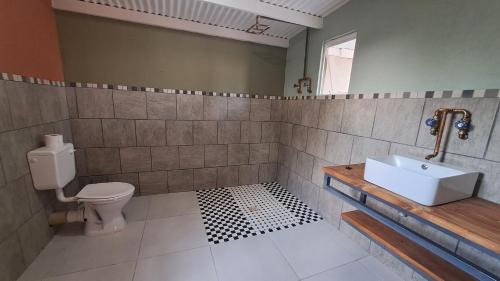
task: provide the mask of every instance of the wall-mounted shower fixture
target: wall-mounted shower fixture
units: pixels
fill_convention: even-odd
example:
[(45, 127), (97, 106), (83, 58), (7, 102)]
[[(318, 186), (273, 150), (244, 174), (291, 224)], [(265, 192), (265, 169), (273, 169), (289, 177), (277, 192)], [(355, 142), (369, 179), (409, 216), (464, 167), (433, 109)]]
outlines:
[(458, 129), (458, 137), (463, 140), (468, 139), (468, 133), (470, 129), (471, 116), (470, 112), (464, 109), (442, 108), (436, 110), (433, 117), (426, 120), (426, 125), (431, 127), (430, 132), (431, 135), (435, 136), (437, 135), (434, 153), (426, 156), (425, 159), (429, 160), (435, 157), (439, 154), (440, 147), (446, 123), (446, 119), (448, 114), (460, 113), (464, 116), (459, 121), (455, 122), (454, 126)]
[(297, 89), (297, 93), (299, 94), (302, 94), (302, 86), (306, 87), (307, 93), (312, 93), (312, 79), (309, 77), (303, 77), (305, 78), (300, 78), (297, 83), (292, 86)]
[(258, 21), (261, 19), (261, 16), (257, 16), (256, 19), (256, 23), (250, 27), (246, 30), (247, 33), (258, 34), (258, 35), (262, 34), (270, 28), (270, 25), (263, 24)]
[(297, 94), (302, 94), (302, 86), (306, 87), (308, 95), (312, 93), (312, 80), (311, 78), (307, 76), (308, 49), (309, 39), (309, 28), (307, 28), (306, 31), (306, 38), (304, 52), (304, 58), (303, 73), (303, 77), (298, 79), (298, 82), (293, 85), (293, 87), (297, 89)]

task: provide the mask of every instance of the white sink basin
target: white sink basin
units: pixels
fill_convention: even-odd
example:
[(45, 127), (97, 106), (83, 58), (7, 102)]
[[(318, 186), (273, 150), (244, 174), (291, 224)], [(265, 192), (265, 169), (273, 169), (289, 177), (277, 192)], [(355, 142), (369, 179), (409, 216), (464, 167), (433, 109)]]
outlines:
[(478, 172), (467, 171), (447, 166), (409, 158), (397, 155), (391, 155), (389, 156), (374, 158), (367, 158), (364, 175), (365, 180), (423, 205), (432, 206), (446, 203), (471, 197), (478, 178)]

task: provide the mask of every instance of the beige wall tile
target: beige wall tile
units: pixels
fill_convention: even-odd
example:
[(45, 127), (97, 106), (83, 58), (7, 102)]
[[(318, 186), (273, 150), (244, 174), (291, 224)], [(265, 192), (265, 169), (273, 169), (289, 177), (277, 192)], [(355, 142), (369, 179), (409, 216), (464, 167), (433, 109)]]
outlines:
[(226, 120), (227, 118), (227, 99), (226, 97), (216, 96), (205, 96), (203, 97), (204, 109), (204, 120)]
[(305, 151), (307, 142), (307, 127), (306, 127), (299, 125), (295, 125), (293, 126), (292, 137), (292, 146), (301, 151)]
[(16, 280), (23, 272), (28, 265), (25, 263), (21, 247), (19, 243), (18, 237), (14, 233), (0, 243), (0, 253), (2, 253), (0, 256), (0, 276), (2, 276), (2, 279), (7, 281)]
[(120, 153), (118, 148), (86, 148), (86, 153), (87, 165), (88, 173), (92, 175), (109, 174), (115, 174), (121, 172), (120, 163)]
[(217, 187), (222, 187), (237, 186), (239, 181), (238, 179), (239, 175), (239, 167), (237, 166), (229, 166), (227, 167), (218, 167), (217, 170)]
[(179, 157), (180, 169), (195, 168), (203, 168), (205, 163), (204, 156), (204, 146), (202, 145), (195, 145), (193, 146), (180, 146), (179, 149)]
[(217, 168), (203, 168), (201, 169), (194, 169), (194, 189), (208, 189), (215, 188), (217, 185)]
[(177, 97), (177, 120), (203, 120), (203, 96), (196, 95), (179, 94)]
[(194, 144), (217, 144), (217, 122), (215, 121), (193, 121), (193, 130)]
[(271, 113), (271, 100), (263, 99), (251, 99), (250, 102), (250, 120), (255, 121), (270, 121)]
[(135, 146), (136, 144), (135, 120), (115, 119), (103, 119), (102, 121), (104, 144), (107, 147), (120, 147)]
[(28, 196), (26, 192), (24, 176), (10, 182), (4, 187), (0, 189), (0, 210), (2, 214), (0, 218), (0, 241), (4, 240), (8, 236), (22, 225), (27, 220), (31, 217), (31, 214)]
[(104, 146), (102, 131), (102, 125), (100, 119), (72, 119), (71, 122), (71, 126), (74, 139), (74, 146), (78, 148), (95, 147), (100, 147)]
[(271, 100), (271, 111), (270, 120), (273, 121), (281, 121), (281, 120), (283, 113), (283, 101), (281, 100)]
[(151, 147), (152, 163), (152, 170), (172, 170), (179, 169), (179, 153), (178, 146), (168, 146), (164, 147)]
[(376, 111), (377, 101), (376, 99), (358, 99), (354, 100), (350, 99), (345, 101), (344, 109), (342, 119), (341, 132), (343, 133), (367, 137), (371, 136), (372, 129)]
[(269, 145), (268, 143), (264, 143), (262, 144), (250, 144), (250, 148), (249, 161), (250, 164), (265, 163), (269, 162)]
[(193, 145), (193, 121), (167, 121), (167, 145)]
[(229, 144), (228, 147), (228, 164), (231, 165), (237, 165), (248, 164), (249, 162), (249, 145), (247, 144)]
[(314, 162), (314, 157), (308, 154), (303, 152), (299, 152), (298, 154), (297, 161), (297, 173), (302, 177), (308, 180), (312, 180), (312, 174)]
[(268, 143), (275, 142), (279, 142), (280, 140), (280, 134), (281, 124), (278, 122), (262, 122), (262, 142), (270, 142)]
[(178, 170), (168, 171), (168, 186), (169, 192), (175, 192), (192, 191), (193, 189), (193, 169), (188, 169), (186, 170)]
[(151, 152), (149, 147), (130, 147), (128, 148), (121, 148), (120, 151), (121, 167), (123, 172), (134, 172), (151, 171)]
[(340, 132), (341, 126), (342, 117), (344, 106), (344, 100), (326, 100), (321, 102), (319, 113), (319, 117), (318, 128), (326, 130)]
[(421, 122), (424, 103), (425, 99), (380, 99), (377, 105), (377, 109), (372, 136), (377, 139), (412, 145), (416, 143), (419, 126)]
[(218, 143), (221, 144), (225, 144), (240, 143), (240, 122), (238, 121), (219, 121), (218, 124)]
[(242, 185), (256, 184), (259, 183), (259, 166), (260, 165), (257, 164), (253, 165), (243, 165), (239, 166), (239, 184)]
[(53, 235), (52, 229), (50, 228), (46, 217), (45, 210), (41, 210), (28, 220), (23, 226), (18, 229), (18, 234), (21, 246), (26, 263), (29, 264), (34, 260), (51, 239)]
[(316, 100), (310, 100), (312, 101), (303, 102), (302, 114), (301, 123), (303, 125), (309, 127), (317, 128), (318, 126), (320, 107), (320, 101)]
[(115, 114), (115, 118), (128, 119), (147, 119), (146, 100), (146, 96), (145, 92), (137, 91), (129, 91), (113, 90), (113, 98)]
[(228, 98), (228, 120), (249, 120), (250, 112), (250, 99), (244, 98), (235, 97), (232, 97)]
[(349, 164), (350, 159), (351, 155), (354, 138), (352, 135), (343, 134), (334, 132), (329, 132), (327, 137), (327, 141), (325, 153), (325, 159), (334, 164), (338, 165), (342, 165)]
[(267, 163), (265, 164), (260, 164), (259, 167), (259, 182), (272, 182), (276, 181), (277, 177), (277, 164), (275, 163)]
[(137, 146), (162, 146), (166, 145), (166, 128), (165, 121), (161, 120), (136, 120), (136, 126)]
[(12, 129), (13, 127), (8, 97), (5, 87), (6, 82), (2, 80), (1, 82), (0, 80), (0, 132), (6, 131)]
[(301, 124), (302, 114), (302, 104), (303, 104), (301, 100), (292, 100), (288, 102), (288, 107), (287, 122), (294, 124)]
[(260, 143), (262, 134), (261, 131), (262, 126), (261, 122), (247, 121), (242, 121), (241, 124), (241, 143)]
[(388, 155), (389, 151), (390, 143), (383, 141), (376, 140), (367, 138), (355, 137), (354, 139), (351, 158), (350, 162), (351, 164), (362, 163), (366, 162), (366, 158), (371, 157), (375, 157)]
[(227, 166), (228, 160), (228, 146), (226, 145), (205, 145), (205, 167), (210, 167)]
[(114, 118), (114, 112), (112, 90), (105, 89), (83, 88), (75, 88), (76, 93), (78, 109), (78, 114), (80, 118)]
[(310, 128), (308, 128), (307, 137), (307, 139), (306, 152), (312, 155), (319, 157), (324, 157), (325, 153), (327, 137), (327, 131), (318, 129)]
[(24, 83), (6, 81), (4, 86), (9, 102), (13, 128), (17, 129), (35, 125), (42, 123), (39, 102), (39, 96), (36, 92), (40, 89), (35, 85)]
[(67, 119), (69, 118), (68, 105), (66, 100), (66, 96), (65, 89), (61, 87), (51, 86), (40, 86), (35, 89), (38, 95), (38, 100), (40, 104), (40, 108), (42, 123), (47, 123)]
[(167, 171), (156, 171), (154, 172), (143, 172), (139, 173), (140, 192), (142, 196), (143, 195), (155, 194), (164, 193), (168, 192), (167, 183)]
[(177, 96), (174, 94), (156, 93), (148, 92), (146, 93), (147, 107), (147, 111), (148, 119), (174, 120), (176, 120), (177, 114)]

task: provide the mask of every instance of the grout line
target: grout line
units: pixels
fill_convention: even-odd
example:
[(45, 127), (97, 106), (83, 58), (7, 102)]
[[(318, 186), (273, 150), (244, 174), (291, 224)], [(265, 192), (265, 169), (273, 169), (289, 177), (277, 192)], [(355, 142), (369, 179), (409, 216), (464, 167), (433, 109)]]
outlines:
[(218, 280), (220, 280), (219, 275), (219, 273), (216, 266), (215, 259), (212, 249), (212, 248), (209, 244), (209, 249), (212, 261), (212, 262), (214, 269), (217, 281)]
[(482, 157), (482, 159), (486, 159), (486, 156), (491, 143), (493, 133), (496, 126), (500, 126), (500, 122), (497, 121), (498, 118), (499, 120), (500, 112), (500, 103), (497, 103), (497, 108), (491, 127), (488, 131), (489, 133), (487, 142)]

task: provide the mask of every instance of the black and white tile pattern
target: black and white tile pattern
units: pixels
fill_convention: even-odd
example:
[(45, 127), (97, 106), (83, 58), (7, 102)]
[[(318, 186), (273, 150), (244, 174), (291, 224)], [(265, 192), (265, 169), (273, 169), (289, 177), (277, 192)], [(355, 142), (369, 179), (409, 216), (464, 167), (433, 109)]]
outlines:
[(306, 223), (317, 221), (322, 219), (320, 216), (278, 184), (279, 183), (268, 183), (204, 190), (198, 190), (197, 195), (205, 228), (209, 243), (214, 244), (236, 240), (292, 227)]
[(23, 82), (34, 84), (39, 84), (63, 87), (86, 88), (112, 89), (130, 91), (140, 91), (175, 94), (213, 96), (234, 97), (258, 99), (285, 100), (321, 100), (344, 99), (384, 99), (401, 98), (405, 99), (420, 98), (500, 98), (500, 89), (477, 89), (455, 90), (433, 91), (422, 91), (383, 93), (366, 93), (339, 95), (323, 95), (315, 96), (311, 95), (291, 96), (271, 96), (243, 93), (218, 92), (194, 90), (173, 89), (126, 85), (114, 85), (102, 83), (92, 83), (72, 82), (56, 81), (7, 73), (0, 73), (0, 80)]

